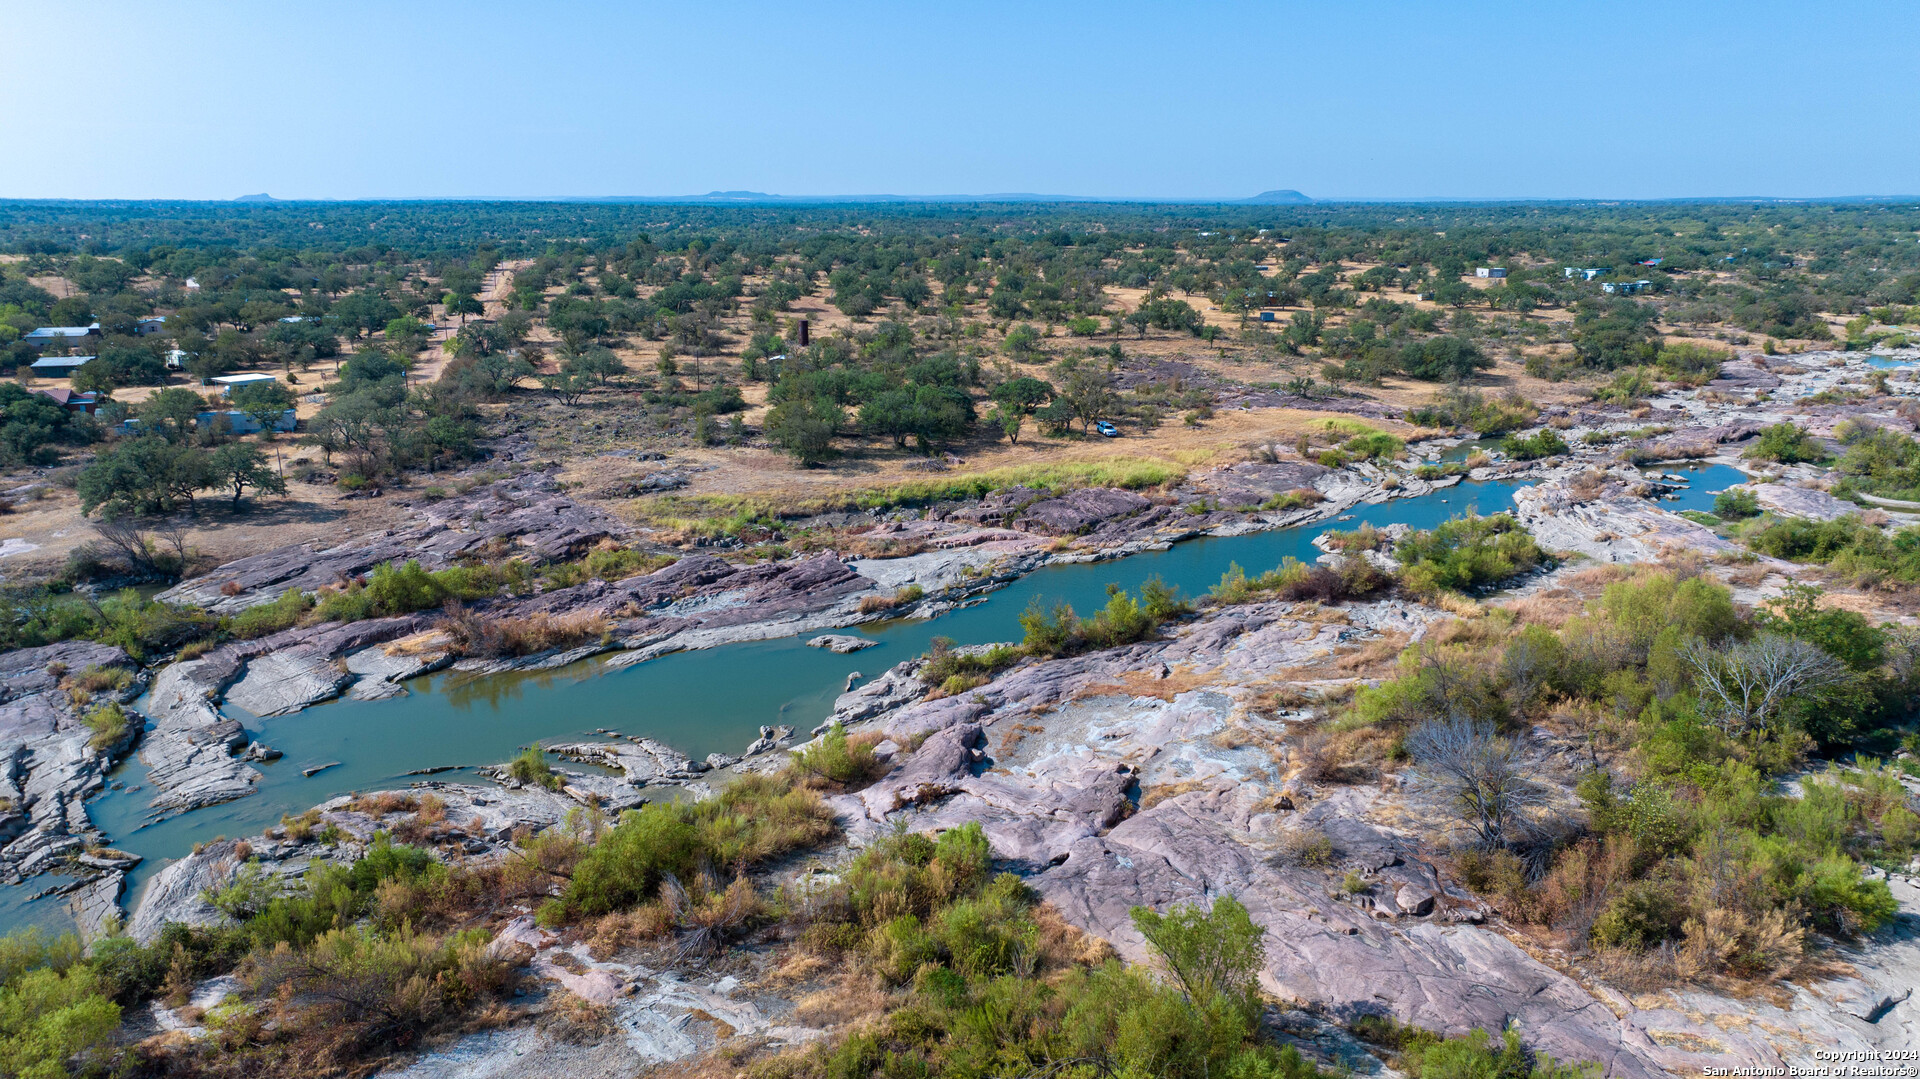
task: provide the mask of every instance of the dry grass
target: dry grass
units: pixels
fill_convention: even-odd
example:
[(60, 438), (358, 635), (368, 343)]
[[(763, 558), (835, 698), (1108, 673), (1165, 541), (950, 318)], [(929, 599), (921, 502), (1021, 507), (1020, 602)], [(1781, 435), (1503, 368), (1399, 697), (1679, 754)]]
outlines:
[(467, 609), (457, 603), (448, 604), (447, 613), (435, 627), (446, 635), (452, 650), (461, 655), (490, 658), (526, 656), (573, 647), (603, 638), (612, 628), (605, 616), (588, 612), (559, 615), (539, 613), (516, 617), (490, 618)]
[(1335, 666), (1344, 673), (1363, 678), (1383, 677), (1390, 673), (1410, 642), (1410, 635), (1399, 631), (1389, 631), (1382, 634), (1358, 648), (1341, 655), (1335, 662)]
[(803, 995), (796, 1001), (794, 1014), (797, 1021), (813, 1027), (832, 1027), (877, 1016), (888, 1010), (891, 998), (876, 985), (876, 980), (870, 975), (848, 969), (825, 988)]
[(1217, 780), (1191, 780), (1155, 785), (1143, 789), (1139, 807), (1144, 810), (1183, 794), (1211, 789)]
[(604, 961), (640, 943), (661, 940), (674, 930), (675, 918), (660, 902), (648, 902), (627, 911), (611, 913), (581, 927), (591, 954), (598, 960)]
[(1187, 665), (1171, 667), (1166, 678), (1157, 677), (1159, 667), (1156, 663), (1151, 669), (1123, 672), (1118, 681), (1084, 686), (1075, 693), (1074, 700), (1104, 696), (1123, 695), (1139, 698), (1151, 698), (1171, 702), (1177, 695), (1213, 684), (1216, 670), (1198, 671)]
[(1563, 587), (1587, 595), (1598, 595), (1607, 584), (1622, 580), (1632, 575), (1633, 570), (1627, 566), (1615, 564), (1603, 564), (1573, 570), (1562, 575), (1560, 580)]
[(1584, 601), (1569, 589), (1557, 588), (1507, 602), (1503, 607), (1512, 614), (1518, 625), (1540, 625), (1557, 630), (1584, 609)]
[[(349, 809), (377, 819), (399, 812), (414, 812), (420, 808), (419, 802), (414, 796), (394, 791), (387, 791), (359, 797), (348, 804)], [(440, 807), (441, 817), (444, 818), (444, 802)]]
[(1301, 775), (1314, 781), (1338, 785), (1350, 785), (1370, 782), (1380, 777), (1393, 752), (1394, 736), (1376, 725), (1345, 730), (1319, 729), (1309, 732), (1301, 738), (1294, 758)]

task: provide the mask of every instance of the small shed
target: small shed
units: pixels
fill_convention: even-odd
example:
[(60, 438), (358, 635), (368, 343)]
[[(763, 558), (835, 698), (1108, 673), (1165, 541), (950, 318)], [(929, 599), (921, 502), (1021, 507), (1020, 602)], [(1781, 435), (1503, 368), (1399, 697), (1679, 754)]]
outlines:
[(240, 374), (214, 377), (211, 382), (222, 387), (222, 393), (229, 394), (236, 387), (280, 381), (276, 375), (258, 372)]
[(1503, 267), (1478, 267), (1474, 273), (1477, 278), (1503, 279), (1507, 277), (1508, 271)]

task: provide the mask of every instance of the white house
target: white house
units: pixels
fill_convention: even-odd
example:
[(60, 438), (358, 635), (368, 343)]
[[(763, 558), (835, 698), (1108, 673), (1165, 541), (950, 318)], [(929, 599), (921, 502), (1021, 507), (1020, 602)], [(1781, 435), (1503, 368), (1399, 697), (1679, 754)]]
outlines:
[(140, 335), (148, 335), (164, 332), (166, 319), (160, 316), (151, 316), (141, 318), (136, 321), (136, 333)]
[(1502, 267), (1477, 267), (1475, 273), (1476, 278), (1503, 279), (1507, 277), (1507, 269)]

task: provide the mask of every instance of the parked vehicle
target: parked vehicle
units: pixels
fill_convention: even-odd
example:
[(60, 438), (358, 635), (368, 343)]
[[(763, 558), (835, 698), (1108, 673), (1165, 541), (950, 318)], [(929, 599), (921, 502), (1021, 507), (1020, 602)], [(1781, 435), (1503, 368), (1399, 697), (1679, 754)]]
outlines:
[(1100, 420), (1095, 423), (1094, 427), (1096, 432), (1102, 436), (1110, 438), (1120, 437), (1120, 432), (1116, 425), (1107, 420)]

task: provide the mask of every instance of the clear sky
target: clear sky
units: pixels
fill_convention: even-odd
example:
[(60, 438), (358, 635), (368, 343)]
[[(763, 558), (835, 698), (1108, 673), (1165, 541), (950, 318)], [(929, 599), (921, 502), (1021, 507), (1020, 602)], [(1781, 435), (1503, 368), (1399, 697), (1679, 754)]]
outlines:
[(1321, 197), (1540, 197), (1821, 196), (1920, 193), (1919, 4), (1859, 1), (1368, 2), (855, 3), (343, 0), (0, 1), (0, 197), (355, 197), (677, 195), (732, 189), (798, 194), (1029, 192), (1124, 197), (1242, 197), (1282, 187)]

